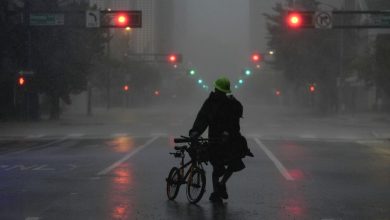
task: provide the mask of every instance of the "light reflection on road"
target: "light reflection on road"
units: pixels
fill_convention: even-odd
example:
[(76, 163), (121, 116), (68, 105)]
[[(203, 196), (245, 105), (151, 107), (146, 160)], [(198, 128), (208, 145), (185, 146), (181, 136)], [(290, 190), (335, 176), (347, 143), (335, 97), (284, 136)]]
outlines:
[[(307, 219), (309, 215), (308, 210), (307, 203), (307, 199), (304, 194), (302, 188), (303, 181), (305, 180), (305, 176), (303, 170), (297, 167), (291, 168), (286, 167), (290, 176), (295, 180), (293, 181), (286, 181), (283, 179), (281, 179), (281, 185), (284, 196), (281, 198), (280, 205), (281, 207), (278, 219)], [(300, 161), (309, 156), (303, 147), (297, 143), (290, 141), (285, 141), (281, 143), (280, 154), (280, 158), (284, 161)], [(292, 166), (293, 163), (288, 163), (288, 166)]]
[(114, 151), (120, 153), (124, 153), (129, 152), (134, 149), (135, 145), (134, 140), (132, 137), (128, 136), (119, 136), (115, 138), (107, 143), (108, 145), (108, 146), (112, 147)]
[(133, 202), (129, 193), (134, 186), (134, 180), (133, 169), (129, 163), (123, 163), (114, 170), (112, 171), (115, 176), (112, 180), (109, 191), (109, 204), (110, 210), (111, 216), (110, 214), (110, 219), (114, 220), (119, 219), (131, 219), (132, 214)]

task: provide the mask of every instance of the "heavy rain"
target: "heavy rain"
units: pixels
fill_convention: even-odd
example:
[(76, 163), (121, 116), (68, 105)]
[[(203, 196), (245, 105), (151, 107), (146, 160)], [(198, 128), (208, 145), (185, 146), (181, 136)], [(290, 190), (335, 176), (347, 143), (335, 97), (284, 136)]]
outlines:
[(343, 220), (368, 219), (390, 219), (390, 55), (390, 2), (386, 0), (83, 0), (0, 0), (0, 220), (44, 220), (189, 219)]

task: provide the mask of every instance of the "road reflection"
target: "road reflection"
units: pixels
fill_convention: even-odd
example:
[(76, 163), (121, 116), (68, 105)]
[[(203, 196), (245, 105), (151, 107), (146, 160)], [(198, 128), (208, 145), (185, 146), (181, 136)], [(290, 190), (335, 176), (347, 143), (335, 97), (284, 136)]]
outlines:
[(112, 140), (108, 142), (107, 143), (108, 146), (112, 147), (115, 152), (121, 153), (125, 153), (131, 151), (135, 146), (135, 142), (133, 138), (129, 136), (119, 136), (117, 137), (116, 137)]
[[(308, 219), (308, 214), (307, 199), (304, 193), (303, 186), (305, 178), (304, 171), (298, 167), (288, 169), (288, 173), (295, 181), (286, 181), (285, 179), (281, 179), (281, 183), (282, 191), (284, 192), (280, 202), (281, 207), (278, 219)], [(302, 146), (295, 142), (289, 141), (285, 141), (281, 143), (281, 147), (280, 154), (284, 161), (301, 161), (305, 159), (309, 158), (309, 156)], [(287, 163), (290, 167), (295, 163)]]
[(167, 210), (167, 216), (169, 216), (171, 220), (172, 219), (189, 219), (194, 220), (207, 219), (203, 208), (202, 206), (190, 204), (188, 203), (179, 203), (175, 201), (167, 201), (166, 206)]
[(110, 215), (109, 219), (113, 220), (120, 219), (131, 219), (132, 213), (133, 202), (130, 198), (129, 194), (130, 190), (134, 187), (134, 180), (133, 169), (129, 163), (123, 163), (112, 172), (115, 176), (112, 180), (109, 191), (109, 199)]
[(168, 146), (172, 147), (172, 149), (175, 145), (174, 140), (175, 137), (171, 135), (170, 135), (168, 139)]

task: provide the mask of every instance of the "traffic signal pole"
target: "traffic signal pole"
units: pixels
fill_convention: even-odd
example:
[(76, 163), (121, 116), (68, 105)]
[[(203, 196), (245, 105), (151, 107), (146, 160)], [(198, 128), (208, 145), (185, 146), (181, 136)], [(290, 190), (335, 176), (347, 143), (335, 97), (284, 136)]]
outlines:
[[(326, 23), (331, 24), (330, 26), (319, 27), (322, 29), (386, 29), (390, 28), (390, 11), (380, 10), (367, 11), (343, 10), (335, 10), (331, 11), (326, 11)], [(309, 28), (320, 28), (315, 25), (320, 26), (318, 22), (322, 18), (316, 13), (324, 11), (320, 10), (316, 11), (300, 10), (287, 10), (287, 18), (289, 28)], [(348, 16), (346, 15), (362, 16), (364, 15), (372, 17), (364, 23), (362, 23), (361, 19), (356, 19), (355, 23), (345, 23), (344, 16)], [(335, 16), (339, 19), (334, 19)]]
[[(107, 71), (106, 76), (107, 77), (106, 86), (107, 106), (107, 110), (110, 110), (110, 105), (111, 99), (110, 101), (111, 88), (110, 90), (111, 84), (111, 69), (110, 67)], [(111, 29), (107, 28), (107, 39), (108, 37), (107, 44), (107, 59), (109, 63), (111, 58), (111, 57), (110, 40), (111, 42), (110, 30)]]

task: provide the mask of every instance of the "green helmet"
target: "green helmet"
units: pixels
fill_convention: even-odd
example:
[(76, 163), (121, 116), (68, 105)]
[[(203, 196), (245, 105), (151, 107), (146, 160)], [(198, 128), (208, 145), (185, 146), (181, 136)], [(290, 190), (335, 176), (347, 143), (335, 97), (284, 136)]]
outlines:
[(215, 88), (220, 91), (226, 93), (231, 93), (230, 87), (230, 83), (229, 79), (225, 77), (220, 77), (222, 78), (217, 79), (214, 83)]

